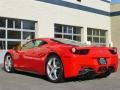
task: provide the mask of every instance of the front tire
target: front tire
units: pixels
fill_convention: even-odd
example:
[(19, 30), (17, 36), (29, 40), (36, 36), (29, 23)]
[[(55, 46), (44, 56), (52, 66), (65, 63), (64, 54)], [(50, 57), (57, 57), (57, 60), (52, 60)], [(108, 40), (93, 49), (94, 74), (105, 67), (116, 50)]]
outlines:
[(61, 61), (59, 57), (55, 55), (52, 55), (48, 57), (46, 64), (46, 73), (47, 77), (49, 80), (50, 81), (55, 83), (59, 83), (63, 81), (63, 66)]
[(4, 70), (9, 73), (13, 73), (14, 71), (12, 60), (12, 58), (10, 54), (6, 54), (4, 60)]

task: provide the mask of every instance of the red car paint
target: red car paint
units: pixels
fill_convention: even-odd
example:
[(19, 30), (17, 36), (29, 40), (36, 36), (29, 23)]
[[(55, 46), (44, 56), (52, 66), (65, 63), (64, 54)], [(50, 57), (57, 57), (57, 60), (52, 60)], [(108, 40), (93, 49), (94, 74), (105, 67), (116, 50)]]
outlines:
[[(45, 66), (47, 58), (50, 53), (56, 53), (60, 58), (62, 62), (64, 71), (64, 76), (65, 78), (74, 77), (78, 76), (80, 71), (81, 71), (85, 68), (90, 68), (94, 70), (96, 74), (104, 73), (98, 70), (102, 66), (106, 67), (108, 69), (110, 67), (114, 68), (114, 72), (116, 72), (118, 67), (118, 54), (113, 54), (109, 51), (115, 49), (107, 47), (102, 47), (88, 46), (84, 47), (69, 45), (65, 44), (61, 44), (53, 41), (49, 38), (41, 38), (39, 39), (33, 39), (36, 40), (42, 40), (46, 42), (48, 44), (41, 45), (43, 46), (35, 47), (30, 49), (24, 50), (18, 49), (20, 50), (13, 50), (15, 49), (8, 50), (8, 53), (10, 53), (13, 59), (13, 65), (16, 70), (20, 70), (25, 71), (37, 73), (42, 75), (46, 75), (45, 70)], [(71, 48), (76, 48), (78, 50), (87, 49), (89, 50), (88, 54), (83, 55), (79, 54), (74, 54), (71, 50), (73, 49)], [(99, 64), (98, 62), (98, 58), (105, 58), (107, 62), (107, 64), (103, 65)]]

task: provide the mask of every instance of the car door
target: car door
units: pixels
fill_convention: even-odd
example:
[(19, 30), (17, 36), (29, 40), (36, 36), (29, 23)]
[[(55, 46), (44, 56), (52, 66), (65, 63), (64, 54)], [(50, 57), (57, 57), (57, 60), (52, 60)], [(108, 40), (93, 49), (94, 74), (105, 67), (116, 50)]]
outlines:
[(33, 68), (31, 69), (35, 71), (34, 72), (40, 73), (38, 72), (43, 71), (44, 67), (43, 69), (44, 65), (44, 61), (45, 57), (47, 54), (49, 50), (48, 49), (50, 48), (47, 48), (47, 44), (48, 46), (47, 42), (46, 42), (42, 40), (35, 40), (34, 42), (34, 46), (35, 46), (33, 50), (33, 58), (35, 58), (31, 61), (32, 65), (31, 68)]
[[(27, 44), (23, 45), (23, 47), (21, 48), (20, 53), (21, 53), (21, 56), (23, 60), (22, 60), (22, 63), (20, 63), (21, 65), (20, 66), (23, 66), (23, 68), (20, 68), (29, 71), (31, 70), (30, 67), (32, 66), (30, 64), (33, 64), (30, 61), (33, 60), (33, 48), (34, 48), (34, 43), (33, 43), (33, 40), (27, 43)], [(24, 66), (23, 66), (24, 65)]]
[(41, 40), (34, 40), (33, 43), (34, 43), (34, 47), (31, 52), (32, 52), (31, 59), (30, 58), (28, 63), (29, 65), (29, 70), (33, 72), (38, 72), (42, 69), (43, 65), (42, 67), (43, 63), (43, 59), (46, 54), (47, 49), (46, 51), (45, 47), (47, 44), (45, 41)]
[(33, 72), (38, 72), (37, 68), (38, 70), (38, 65), (39, 67), (41, 63), (41, 59), (40, 56), (42, 56), (46, 54), (45, 52), (44, 54), (44, 49), (43, 51), (42, 46), (43, 48), (46, 43), (45, 41), (41, 40), (32, 40), (32, 41), (25, 45), (22, 49), (22, 53), (25, 53), (23, 54), (24, 62), (26, 65), (26, 70)]

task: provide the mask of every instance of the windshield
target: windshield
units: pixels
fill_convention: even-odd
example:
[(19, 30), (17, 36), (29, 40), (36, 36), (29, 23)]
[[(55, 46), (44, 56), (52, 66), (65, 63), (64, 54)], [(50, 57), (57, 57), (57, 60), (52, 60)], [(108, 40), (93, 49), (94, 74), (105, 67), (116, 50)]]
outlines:
[(73, 45), (78, 46), (90, 46), (88, 44), (76, 41), (68, 39), (56, 38), (51, 40), (53, 40), (53, 41), (58, 43), (65, 44)]

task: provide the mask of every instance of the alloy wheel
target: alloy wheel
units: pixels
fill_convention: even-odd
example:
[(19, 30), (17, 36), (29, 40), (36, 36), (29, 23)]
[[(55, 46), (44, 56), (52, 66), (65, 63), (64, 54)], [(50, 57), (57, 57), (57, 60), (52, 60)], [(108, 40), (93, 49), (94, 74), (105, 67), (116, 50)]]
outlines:
[(57, 82), (61, 80), (63, 76), (63, 72), (62, 67), (60, 60), (57, 56), (52, 56), (48, 59), (46, 67), (46, 72), (49, 79), (53, 82)]
[(12, 72), (13, 67), (12, 66), (12, 59), (10, 55), (6, 55), (5, 57), (4, 66), (6, 72)]

